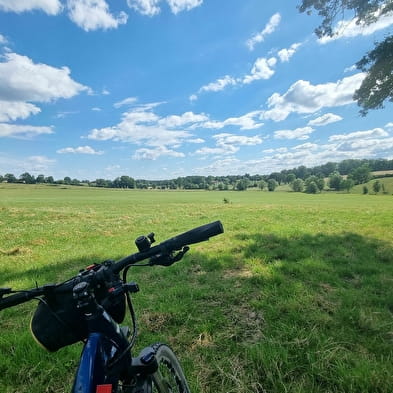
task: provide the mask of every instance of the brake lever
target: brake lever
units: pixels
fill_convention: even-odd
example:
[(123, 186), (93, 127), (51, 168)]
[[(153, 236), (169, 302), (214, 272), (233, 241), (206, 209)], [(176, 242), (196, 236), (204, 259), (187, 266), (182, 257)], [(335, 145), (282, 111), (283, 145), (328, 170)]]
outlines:
[(180, 261), (182, 259), (186, 252), (188, 252), (190, 248), (186, 245), (183, 249), (174, 255), (172, 254), (160, 254), (151, 258), (150, 257), (149, 265), (152, 266), (157, 265), (166, 266), (170, 266), (176, 262)]

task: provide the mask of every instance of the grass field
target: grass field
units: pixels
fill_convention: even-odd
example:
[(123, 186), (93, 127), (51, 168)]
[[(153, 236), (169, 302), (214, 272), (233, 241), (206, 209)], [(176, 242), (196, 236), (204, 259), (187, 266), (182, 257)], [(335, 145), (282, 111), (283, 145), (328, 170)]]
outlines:
[[(135, 251), (133, 241), (139, 235), (153, 231), (159, 241), (205, 223), (221, 219), (226, 233), (193, 247), (183, 261), (169, 268), (157, 267), (130, 271), (142, 290), (133, 297), (141, 329), (137, 349), (156, 341), (168, 342), (180, 357), (190, 381), (192, 392), (247, 392), (390, 393), (393, 383), (393, 195), (327, 194), (312, 195), (279, 192), (129, 191), (105, 189), (12, 185), (0, 184), (0, 285), (21, 289), (63, 280), (77, 273), (81, 267), (110, 258), (116, 259)], [(0, 393), (68, 393), (81, 349), (79, 343), (53, 354), (47, 353), (35, 344), (29, 333), (29, 321), (36, 305), (32, 302), (0, 312)]]

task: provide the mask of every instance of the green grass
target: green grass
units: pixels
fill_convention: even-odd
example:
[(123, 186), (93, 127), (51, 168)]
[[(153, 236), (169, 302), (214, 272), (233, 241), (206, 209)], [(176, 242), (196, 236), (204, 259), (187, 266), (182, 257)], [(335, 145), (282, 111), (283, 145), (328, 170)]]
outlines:
[[(224, 223), (225, 233), (206, 242), (194, 246), (183, 261), (169, 268), (132, 269), (129, 276), (140, 284), (141, 292), (133, 296), (141, 329), (137, 351), (152, 342), (167, 341), (180, 357), (190, 381), (193, 392), (324, 392), (381, 392), (391, 392), (393, 384), (393, 199), (391, 195), (384, 196), (328, 193), (316, 195), (282, 192), (228, 192), (134, 191), (13, 185), (0, 185), (0, 285), (20, 289), (68, 278), (84, 266), (110, 258), (117, 259), (134, 251), (133, 240), (139, 235), (154, 231), (158, 241), (205, 223), (219, 219)], [(50, 355), (35, 344), (29, 333), (29, 321), (35, 305), (30, 303), (0, 312), (0, 393), (68, 393), (81, 349), (79, 343)]]

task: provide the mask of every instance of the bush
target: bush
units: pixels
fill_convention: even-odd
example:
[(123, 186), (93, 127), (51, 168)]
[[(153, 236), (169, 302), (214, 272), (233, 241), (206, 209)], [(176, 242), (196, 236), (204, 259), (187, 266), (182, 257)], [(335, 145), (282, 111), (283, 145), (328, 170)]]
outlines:
[(302, 179), (296, 179), (292, 182), (291, 187), (294, 192), (302, 192), (304, 188), (304, 183)]

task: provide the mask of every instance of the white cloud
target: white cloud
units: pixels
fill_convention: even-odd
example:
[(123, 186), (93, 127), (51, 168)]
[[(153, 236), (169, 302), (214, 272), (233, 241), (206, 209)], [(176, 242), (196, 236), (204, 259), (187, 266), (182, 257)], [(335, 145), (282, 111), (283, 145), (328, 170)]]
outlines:
[(171, 10), (174, 14), (176, 14), (182, 11), (188, 11), (196, 7), (200, 6), (203, 2), (203, 0), (167, 0), (168, 5), (170, 6)]
[(292, 113), (313, 113), (326, 107), (332, 107), (341, 106), (353, 103), (353, 94), (360, 86), (365, 76), (365, 73), (358, 73), (334, 82), (324, 84), (312, 85), (309, 81), (299, 80), (292, 85), (285, 94), (274, 93), (268, 100), (268, 107), (272, 109), (265, 112), (262, 117), (266, 119), (270, 119), (276, 121), (280, 121), (284, 120)]
[(281, 49), (278, 53), (278, 57), (280, 58), (281, 62), (288, 62), (289, 60), (296, 52), (301, 45), (300, 43), (294, 43), (287, 49)]
[(255, 62), (251, 71), (251, 74), (245, 76), (243, 80), (243, 84), (248, 84), (254, 81), (262, 79), (268, 80), (273, 76), (275, 72), (273, 68), (276, 64), (277, 60), (274, 56), (268, 59), (264, 58), (258, 58)]
[(279, 13), (275, 13), (270, 19), (262, 31), (254, 35), (248, 40), (247, 40), (246, 44), (250, 50), (253, 50), (256, 44), (261, 42), (264, 41), (265, 37), (268, 35), (273, 33), (278, 26), (281, 20), (281, 16)]
[[(128, 6), (143, 15), (152, 16), (159, 14), (161, 10), (159, 6), (161, 0), (127, 0)], [(172, 12), (172, 13), (176, 14), (183, 11), (188, 11), (196, 7), (200, 6), (203, 2), (203, 0), (166, 0)]]
[(344, 73), (347, 73), (355, 71), (357, 69), (356, 65), (353, 65), (344, 69)]
[(199, 97), (195, 94), (193, 94), (189, 96), (189, 100), (192, 102), (196, 101), (198, 98)]
[(204, 147), (200, 149), (199, 149), (194, 153), (197, 155), (205, 156), (212, 155), (220, 156), (227, 155), (231, 155), (235, 153), (239, 150), (239, 147), (231, 145), (223, 145), (219, 147), (212, 147), (214, 148), (208, 147)]
[(288, 151), (288, 148), (284, 147), (280, 147), (282, 148), (271, 149), (267, 149), (263, 150), (263, 152), (268, 154), (277, 153), (284, 153)]
[(0, 35), (0, 45), (3, 45), (8, 43), (7, 39), (1, 34)]
[(306, 142), (308, 143), (306, 143), (299, 145), (293, 147), (292, 149), (297, 150), (306, 150), (308, 151), (313, 150), (318, 148), (318, 146), (317, 144)]
[(180, 158), (185, 157), (184, 153), (179, 152), (166, 148), (168, 147), (162, 146), (158, 146), (157, 148), (151, 149), (146, 148), (138, 149), (133, 156), (133, 159), (140, 160), (157, 160), (160, 156), (175, 157)]
[(94, 107), (90, 109), (93, 111), (98, 112), (102, 111), (102, 109), (98, 107)]
[(137, 102), (137, 98), (135, 97), (129, 97), (119, 102), (117, 102), (113, 105), (115, 108), (119, 108), (123, 106), (130, 105), (131, 105)]
[(127, 3), (130, 8), (132, 8), (143, 15), (152, 16), (157, 15), (160, 11), (160, 7), (158, 7), (160, 0), (127, 0)]
[(264, 141), (263, 140), (259, 135), (255, 136), (249, 137), (241, 135), (237, 135), (226, 133), (221, 133), (213, 136), (214, 140), (215, 139), (218, 146), (229, 145), (244, 146), (249, 145), (247, 146), (252, 146), (260, 144)]
[(294, 130), (283, 130), (275, 131), (274, 134), (274, 138), (277, 139), (292, 139), (305, 140), (309, 138), (309, 135), (315, 130), (311, 127), (305, 127), (301, 128), (298, 128)]
[(241, 135), (237, 135), (226, 133), (221, 133), (213, 136), (216, 142), (216, 147), (205, 147), (198, 149), (194, 154), (203, 156), (212, 155), (231, 155), (235, 153), (239, 150), (239, 146), (254, 146), (263, 143), (263, 138), (257, 135), (255, 136), (249, 137)]
[(87, 87), (73, 80), (70, 76), (70, 71), (68, 67), (57, 68), (41, 63), (35, 64), (30, 58), (13, 53), (8, 53), (4, 55), (5, 61), (0, 63), (0, 100), (11, 101), (26, 101), (47, 102), (55, 100), (59, 98), (70, 98), (83, 91), (89, 91)]
[(340, 21), (334, 29), (334, 33), (333, 37), (325, 36), (317, 40), (319, 43), (324, 44), (329, 42), (335, 40), (343, 38), (350, 38), (358, 36), (367, 36), (371, 35), (380, 30), (382, 30), (392, 25), (393, 23), (393, 11), (384, 15), (378, 17), (377, 21), (371, 24), (367, 25), (364, 22), (360, 23), (356, 23), (356, 18), (348, 21)]
[(215, 82), (212, 82), (207, 85), (203, 86), (199, 89), (199, 92), (207, 92), (211, 91), (216, 92), (223, 90), (228, 86), (232, 85), (236, 85), (236, 83), (237, 83), (235, 79), (227, 75), (222, 78), (217, 79)]
[(113, 126), (99, 129), (93, 129), (88, 136), (88, 139), (97, 140), (110, 140), (140, 144), (144, 143), (151, 147), (173, 146), (178, 145), (187, 140), (192, 138), (192, 134), (187, 131), (181, 130), (174, 130), (159, 124), (162, 119), (151, 110), (159, 103), (155, 103), (131, 109), (127, 112), (123, 113), (121, 121), (117, 124)]
[(57, 153), (60, 154), (80, 154), (97, 155), (101, 155), (105, 152), (101, 151), (97, 151), (92, 148), (93, 147), (87, 146), (79, 146), (81, 147), (74, 148), (70, 147), (64, 148), (57, 150)]
[(310, 126), (322, 126), (336, 122), (341, 121), (343, 118), (341, 116), (333, 114), (334, 113), (327, 113), (315, 119), (309, 121), (308, 124)]
[(105, 30), (118, 27), (118, 26), (127, 22), (128, 17), (126, 13), (122, 11), (118, 16), (112, 15), (109, 11), (109, 7), (105, 0), (68, 0), (67, 3), (70, 19), (80, 27), (86, 31), (101, 29)]
[(27, 11), (37, 10), (41, 10), (50, 15), (55, 15), (61, 12), (63, 7), (59, 0), (0, 0), (0, 10), (14, 12), (19, 13)]
[(194, 125), (208, 120), (208, 116), (204, 114), (195, 114), (192, 112), (186, 112), (180, 116), (176, 115), (172, 115), (161, 119), (158, 122), (159, 125), (165, 127), (171, 128), (175, 128), (183, 126), (187, 124), (193, 123)]
[(219, 121), (207, 121), (199, 126), (201, 127), (211, 129), (221, 129), (227, 126), (239, 126), (241, 130), (248, 130), (260, 128), (264, 124), (256, 121), (255, 118), (261, 115), (262, 111), (253, 111), (251, 112), (239, 117), (232, 117), (225, 120), (221, 122)]
[(0, 137), (10, 137), (29, 138), (37, 135), (44, 134), (52, 134), (53, 132), (52, 127), (41, 126), (21, 125), (12, 124), (4, 123), (0, 123)]
[(358, 139), (377, 138), (389, 136), (389, 133), (384, 130), (381, 128), (375, 128), (375, 129), (364, 131), (358, 131), (346, 134), (343, 134), (333, 135), (329, 137), (329, 141), (342, 141), (354, 139)]
[(36, 106), (32, 104), (24, 102), (18, 101), (6, 101), (0, 100), (0, 121), (13, 121), (17, 119), (25, 119), (32, 115), (39, 113), (41, 110)]

